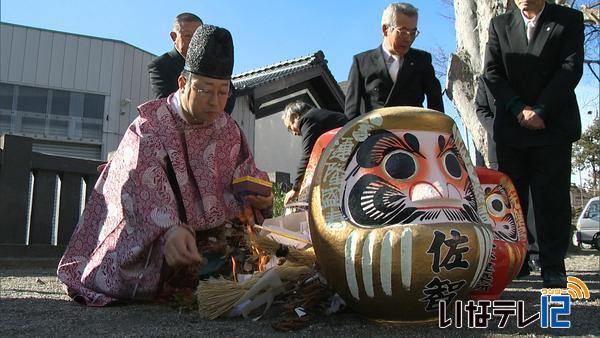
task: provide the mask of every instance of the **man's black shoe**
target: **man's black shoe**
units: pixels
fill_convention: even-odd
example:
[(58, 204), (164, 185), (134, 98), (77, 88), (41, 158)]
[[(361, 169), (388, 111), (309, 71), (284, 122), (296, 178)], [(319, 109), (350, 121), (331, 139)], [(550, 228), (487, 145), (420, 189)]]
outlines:
[(543, 284), (544, 288), (567, 288), (567, 281), (566, 274), (563, 272), (557, 271), (553, 269), (547, 269), (542, 271)]

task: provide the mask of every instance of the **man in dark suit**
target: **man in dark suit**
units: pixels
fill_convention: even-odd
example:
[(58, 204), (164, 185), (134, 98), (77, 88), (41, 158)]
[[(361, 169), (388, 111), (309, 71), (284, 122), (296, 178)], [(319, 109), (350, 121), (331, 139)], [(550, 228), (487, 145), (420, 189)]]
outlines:
[(148, 65), (148, 69), (150, 76), (153, 90), (157, 98), (163, 98), (178, 90), (178, 85), (177, 80), (183, 69), (185, 62), (185, 58), (191, 38), (198, 27), (203, 24), (202, 20), (197, 16), (191, 13), (181, 13), (176, 17), (172, 31), (170, 33), (170, 37), (174, 44), (174, 48), (170, 51), (152, 60)]
[[(496, 153), (496, 146), (493, 137), (494, 118), (496, 114), (495, 100), (488, 87), (488, 80), (482, 75), (478, 77), (478, 84), (475, 99), (476, 111), (476, 115), (479, 121), (486, 131), (487, 149), (487, 162), (478, 148), (476, 151), (476, 166), (483, 166), (498, 170), (498, 165)], [(533, 256), (537, 257), (539, 253), (539, 248), (536, 241), (535, 220), (533, 214), (532, 204), (528, 203), (529, 207), (528, 210), (523, 210), (524, 216), (527, 220), (527, 234), (529, 246), (528, 253)], [(522, 277), (530, 275), (531, 267), (537, 267), (532, 256), (530, 261), (527, 259), (517, 277)]]
[[(153, 91), (157, 98), (163, 98), (167, 97), (172, 93), (178, 90), (178, 84), (177, 80), (183, 69), (188, 48), (191, 38), (198, 27), (203, 24), (202, 20), (197, 16), (191, 13), (182, 13), (176, 16), (173, 29), (170, 33), (171, 40), (173, 41), (174, 47), (172, 50), (152, 60), (148, 65), (148, 70), (150, 77)], [(235, 104), (235, 96), (232, 94), (229, 98), (226, 105), (225, 110), (229, 115), (232, 112)], [(233, 93), (234, 89), (232, 83), (229, 90)]]
[(300, 190), (304, 176), (305, 171), (313, 148), (318, 138), (324, 133), (330, 130), (344, 126), (348, 121), (346, 117), (343, 113), (316, 108), (302, 101), (296, 101), (287, 105), (284, 111), (282, 118), (284, 124), (291, 133), (298, 136), (302, 136), (302, 156), (298, 168), (296, 177), (292, 188), (286, 195), (284, 199), (284, 205), (292, 200), (296, 199)]
[(476, 149), (476, 166), (483, 166), (497, 170), (497, 164), (495, 146), (493, 139), (493, 126), (496, 108), (494, 99), (487, 87), (487, 81), (483, 75), (478, 77), (477, 88), (475, 98), (476, 112), (476, 116), (486, 132), (487, 148), (485, 149), (487, 152), (487, 159), (484, 159), (483, 155), (480, 149)]
[(583, 16), (579, 11), (538, 0), (514, 0), (518, 8), (491, 20), (484, 64), (485, 77), (489, 80), (489, 88), (496, 101), (496, 114), (494, 122), (494, 130), (499, 170), (509, 175), (516, 186), (523, 210), (528, 210), (528, 190), (530, 186), (540, 254), (539, 260), (544, 287), (551, 288), (567, 287), (564, 260), (568, 246), (571, 219), (569, 190), (570, 186), (571, 156), (572, 143), (580, 138), (581, 126), (578, 106), (574, 90), (582, 75), (583, 65)]
[(418, 11), (414, 6), (406, 3), (392, 3), (383, 11), (382, 22), (383, 42), (381, 46), (354, 56), (352, 66), (349, 74), (345, 105), (345, 113), (349, 120), (378, 108), (394, 106), (415, 106), (422, 107), (425, 95), (427, 96), (427, 108), (444, 112), (442, 97), (441, 85), (435, 76), (431, 55), (424, 51), (412, 48), (412, 44), (419, 33), (417, 29)]

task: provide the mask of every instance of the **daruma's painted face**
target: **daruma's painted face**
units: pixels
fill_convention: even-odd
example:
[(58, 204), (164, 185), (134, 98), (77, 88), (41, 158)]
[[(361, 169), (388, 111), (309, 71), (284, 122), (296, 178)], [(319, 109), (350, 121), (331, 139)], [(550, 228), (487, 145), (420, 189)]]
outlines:
[(476, 209), (476, 203), (472, 183), (468, 175), (464, 161), (457, 148), (453, 137), (448, 133), (425, 131), (396, 131), (378, 130), (359, 145), (346, 170), (346, 181), (343, 200), (344, 206), (343, 211), (350, 221), (362, 227), (378, 227), (396, 224), (413, 223), (430, 224), (442, 222), (480, 222)]
[(501, 185), (491, 184), (483, 184), (482, 187), (485, 194), (486, 206), (491, 223), (494, 230), (495, 237), (509, 242), (517, 242), (519, 239), (517, 228), (516, 218), (513, 212), (513, 204), (505, 187)]
[(492, 254), (484, 273), (475, 286), (472, 298), (492, 300), (499, 298), (505, 288), (518, 273), (525, 258), (528, 246), (525, 221), (523, 217), (519, 199), (515, 188), (508, 176), (500, 172), (485, 168), (477, 167), (476, 171), (485, 195), (486, 206), (491, 225), (494, 231), (494, 243)]
[(329, 283), (355, 310), (373, 319), (397, 321), (425, 321), (437, 319), (440, 300), (451, 306), (454, 300), (465, 298), (483, 272), (491, 252), (492, 232), (487, 219), (482, 192), (465, 148), (452, 120), (443, 114), (421, 108), (395, 107), (376, 110), (351, 122), (336, 134), (322, 154), (313, 177), (310, 200), (310, 216), (311, 236), (319, 264)]

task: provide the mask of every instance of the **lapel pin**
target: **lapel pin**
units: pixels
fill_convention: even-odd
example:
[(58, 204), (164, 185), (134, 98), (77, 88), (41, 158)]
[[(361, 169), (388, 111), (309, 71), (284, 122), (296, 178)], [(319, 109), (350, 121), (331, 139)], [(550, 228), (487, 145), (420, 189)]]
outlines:
[(414, 62), (412, 62), (411, 61), (410, 66), (413, 66), (414, 64)]
[(548, 27), (547, 26), (546, 31), (550, 31), (550, 27)]

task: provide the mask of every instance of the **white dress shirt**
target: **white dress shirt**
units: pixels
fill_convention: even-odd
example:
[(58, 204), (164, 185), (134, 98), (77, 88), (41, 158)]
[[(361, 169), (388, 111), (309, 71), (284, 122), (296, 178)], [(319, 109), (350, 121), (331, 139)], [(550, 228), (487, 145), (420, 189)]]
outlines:
[(389, 74), (393, 82), (395, 83), (397, 79), (397, 76), (403, 64), (404, 58), (399, 56), (393, 55), (387, 50), (385, 44), (382, 44), (382, 47), (384, 55), (385, 63)]
[(525, 24), (526, 29), (526, 33), (528, 44), (533, 37), (537, 23), (541, 14), (545, 8), (545, 4), (542, 9), (535, 17), (530, 19), (526, 17), (523, 11), (521, 11), (521, 14)]

